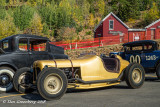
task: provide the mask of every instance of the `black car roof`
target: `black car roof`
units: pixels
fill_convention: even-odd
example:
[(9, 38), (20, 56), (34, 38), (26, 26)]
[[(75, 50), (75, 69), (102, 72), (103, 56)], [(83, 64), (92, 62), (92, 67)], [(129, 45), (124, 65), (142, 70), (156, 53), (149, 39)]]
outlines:
[(23, 34), (16, 34), (18, 35), (13, 35), (5, 38), (1, 40), (0, 41), (2, 41), (6, 39), (13, 38), (21, 37), (30, 38), (41, 39), (46, 40), (50, 40), (48, 38), (40, 36), (35, 35)]
[(123, 44), (123, 46), (137, 46), (145, 44), (157, 44), (157, 42), (152, 40), (142, 40), (138, 41), (130, 42)]

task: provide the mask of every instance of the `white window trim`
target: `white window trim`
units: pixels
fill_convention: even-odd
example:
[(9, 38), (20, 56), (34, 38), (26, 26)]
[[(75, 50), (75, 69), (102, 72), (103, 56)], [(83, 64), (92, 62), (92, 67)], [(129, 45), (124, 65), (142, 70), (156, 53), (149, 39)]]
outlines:
[[(114, 30), (114, 20), (109, 20), (109, 30)], [(110, 28), (110, 22), (113, 21), (113, 29)]]

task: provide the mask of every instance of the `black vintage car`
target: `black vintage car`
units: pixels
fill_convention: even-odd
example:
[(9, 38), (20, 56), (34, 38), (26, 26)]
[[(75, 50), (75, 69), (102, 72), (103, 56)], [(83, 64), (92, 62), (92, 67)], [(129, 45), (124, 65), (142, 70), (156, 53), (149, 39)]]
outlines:
[(43, 37), (34, 35), (30, 35), (18, 34), (19, 35), (14, 35), (0, 40), (0, 91), (7, 91), (11, 90), (13, 86), (12, 83), (12, 79), (14, 75), (15, 72), (19, 69), (23, 67), (31, 67), (34, 61), (39, 60), (59, 59), (68, 59), (68, 56), (64, 54), (64, 49), (60, 47), (53, 45), (48, 42), (50, 42), (48, 38)]

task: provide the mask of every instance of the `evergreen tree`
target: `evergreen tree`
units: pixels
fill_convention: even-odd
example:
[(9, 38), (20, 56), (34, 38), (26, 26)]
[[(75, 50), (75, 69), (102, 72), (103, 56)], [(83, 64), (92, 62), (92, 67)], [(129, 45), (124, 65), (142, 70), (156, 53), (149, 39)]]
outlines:
[(13, 17), (14, 17), (14, 22), (17, 27), (21, 30), (23, 30), (29, 26), (30, 24), (30, 22), (33, 16), (35, 10), (32, 8), (28, 6), (21, 6), (23, 7), (18, 7), (15, 9)]

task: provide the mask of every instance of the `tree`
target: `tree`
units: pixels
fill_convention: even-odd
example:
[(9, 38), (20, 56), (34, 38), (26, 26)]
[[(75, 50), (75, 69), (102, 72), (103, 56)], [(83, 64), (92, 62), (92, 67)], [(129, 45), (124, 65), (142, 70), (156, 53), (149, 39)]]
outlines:
[(29, 33), (36, 35), (42, 35), (43, 28), (43, 24), (41, 22), (41, 17), (36, 13), (35, 12), (32, 20), (31, 19), (31, 24), (29, 28), (26, 29), (30, 32), (26, 32), (28, 33), (31, 34)]
[(89, 24), (90, 28), (94, 27), (94, 21), (95, 23), (94, 18), (93, 14), (90, 14), (89, 19)]
[(103, 16), (105, 9), (105, 4), (104, 0), (98, 0), (97, 2), (98, 12), (101, 17)]
[(159, 11), (157, 6), (155, 2), (153, 2), (153, 4), (151, 5), (153, 5), (151, 9), (148, 11), (147, 12), (145, 16), (145, 19), (144, 20), (146, 25), (147, 25), (156, 20), (159, 19), (160, 15), (159, 17)]
[(14, 22), (17, 27), (21, 30), (23, 30), (28, 27), (29, 27), (30, 23), (31, 20), (35, 11), (32, 7), (26, 6), (25, 5), (21, 7), (18, 7), (15, 9), (13, 17), (14, 17)]
[(58, 41), (66, 41), (67, 43), (71, 43), (75, 40), (77, 39), (77, 35), (76, 30), (75, 28), (63, 27), (62, 28), (58, 30), (58, 35), (56, 39)]
[(6, 6), (6, 1), (4, 0), (0, 0), (0, 8), (4, 8), (5, 4)]
[(5, 9), (1, 9), (0, 7), (0, 19), (2, 19), (3, 20), (6, 16), (7, 13)]
[(42, 22), (47, 24), (49, 26), (50, 30), (57, 28), (58, 24), (58, 10), (57, 6), (53, 1), (52, 4), (47, 6), (43, 6), (43, 7), (39, 9), (39, 14), (40, 14), (42, 18)]
[(34, 7), (34, 5), (35, 7), (37, 3), (36, 0), (29, 0), (26, 2), (30, 5)]
[(4, 20), (0, 19), (0, 39), (10, 36), (17, 33), (18, 30), (15, 25), (13, 21), (13, 18), (8, 14), (7, 14)]

